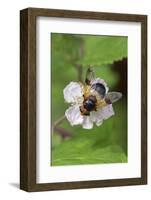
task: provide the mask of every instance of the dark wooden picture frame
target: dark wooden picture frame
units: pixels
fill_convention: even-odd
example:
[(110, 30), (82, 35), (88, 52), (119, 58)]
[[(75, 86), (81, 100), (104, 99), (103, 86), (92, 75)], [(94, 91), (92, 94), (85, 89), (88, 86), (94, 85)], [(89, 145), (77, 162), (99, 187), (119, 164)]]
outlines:
[[(113, 186), (138, 185), (143, 184), (147, 184), (147, 17), (146, 15), (124, 14), (95, 12), (79, 11), (60, 10), (48, 9), (32, 8), (28, 8), (20, 11), (20, 17), (20, 188), (26, 191), (35, 191), (58, 190), (68, 189), (89, 188), (93, 188)], [(48, 183), (37, 184), (36, 181), (36, 19), (38, 16), (70, 18), (79, 19), (102, 20), (136, 22), (141, 22), (141, 177), (139, 178), (116, 179), (108, 180), (94, 180), (86, 181), (70, 182)]]

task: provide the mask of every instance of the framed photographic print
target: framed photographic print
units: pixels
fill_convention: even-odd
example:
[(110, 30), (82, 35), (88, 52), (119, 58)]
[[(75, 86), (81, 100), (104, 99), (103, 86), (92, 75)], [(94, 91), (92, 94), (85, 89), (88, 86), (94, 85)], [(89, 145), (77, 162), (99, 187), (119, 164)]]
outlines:
[(20, 108), (20, 188), (26, 191), (37, 191), (71, 189), (116, 186), (147, 184), (147, 15), (108, 13), (80, 11), (28, 8), (20, 11), (20, 95), (21, 99)]

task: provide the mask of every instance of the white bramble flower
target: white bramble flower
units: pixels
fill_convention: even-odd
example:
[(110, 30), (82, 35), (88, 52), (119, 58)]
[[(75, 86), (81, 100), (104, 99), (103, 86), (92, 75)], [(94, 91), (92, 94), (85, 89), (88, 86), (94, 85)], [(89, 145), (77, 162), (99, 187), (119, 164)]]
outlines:
[[(81, 126), (85, 129), (92, 129), (94, 123), (98, 126), (100, 126), (103, 122), (103, 120), (105, 120), (109, 118), (113, 115), (114, 115), (114, 111), (111, 103), (103, 105), (94, 110), (91, 110), (88, 115), (84, 115), (80, 110), (81, 106), (83, 106), (85, 92), (87, 86), (86, 86), (81, 83), (75, 82), (71, 82), (63, 89), (64, 98), (66, 102), (71, 104), (71, 106), (65, 111), (65, 115), (69, 122), (70, 122), (71, 126), (78, 125), (83, 125)], [(109, 89), (107, 86), (107, 85), (103, 79), (97, 78), (91, 82), (91, 85), (99, 83), (103, 85), (105, 89), (105, 94), (107, 94)]]

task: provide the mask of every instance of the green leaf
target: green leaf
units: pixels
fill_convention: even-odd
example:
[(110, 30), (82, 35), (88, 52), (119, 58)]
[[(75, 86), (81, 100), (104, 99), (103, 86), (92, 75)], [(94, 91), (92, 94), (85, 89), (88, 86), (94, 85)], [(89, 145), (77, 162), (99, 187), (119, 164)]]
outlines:
[(117, 60), (121, 60), (123, 57), (127, 57), (127, 37), (121, 36), (85, 36), (83, 37), (85, 44), (85, 53), (83, 58), (80, 62), (85, 65), (92, 65), (99, 66), (103, 64), (112, 64), (113, 62)]
[(66, 34), (58, 34), (54, 33), (53, 35), (52, 33), (52, 46), (53, 50), (55, 48), (58, 53), (58, 55), (60, 54), (62, 58), (61, 60), (67, 60), (65, 61), (71, 64), (76, 63), (82, 64), (85, 66), (89, 65), (93, 65), (98, 66), (106, 64), (111, 64), (115, 61), (117, 60), (121, 60), (122, 58), (127, 57), (127, 42), (128, 40), (126, 36), (114, 36), (88, 35)]

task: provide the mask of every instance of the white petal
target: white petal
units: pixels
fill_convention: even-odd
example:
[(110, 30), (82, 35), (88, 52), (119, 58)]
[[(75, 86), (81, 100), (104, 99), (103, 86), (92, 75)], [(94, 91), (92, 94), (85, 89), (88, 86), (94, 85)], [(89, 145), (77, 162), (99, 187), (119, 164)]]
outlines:
[(93, 127), (93, 123), (90, 119), (90, 116), (84, 116), (83, 124), (82, 125), (84, 129), (92, 129)]
[(114, 111), (112, 105), (113, 104), (110, 104), (106, 106), (102, 108), (101, 108), (97, 111), (92, 111), (90, 114), (90, 118), (92, 122), (96, 123), (97, 126), (100, 126), (103, 122), (103, 120), (110, 118), (113, 114), (114, 116)]
[(114, 115), (114, 111), (112, 105), (113, 104), (110, 104), (106, 106), (101, 109), (101, 114), (103, 118), (103, 119), (107, 119)]
[(97, 127), (98, 126), (102, 125), (103, 121), (103, 120), (96, 122)]
[(103, 122), (103, 118), (101, 112), (101, 110), (97, 111), (93, 111), (90, 113), (90, 117), (91, 121), (95, 122), (97, 126), (101, 125)]
[(71, 82), (64, 88), (63, 92), (64, 96), (64, 100), (65, 98), (66, 102), (70, 103), (74, 103), (78, 100), (76, 99), (79, 98), (83, 96), (82, 89), (81, 85), (79, 83), (75, 82)]
[(80, 112), (79, 106), (75, 105), (76, 106), (72, 106), (67, 109), (65, 113), (65, 115), (68, 120), (72, 126), (75, 125), (82, 124), (83, 120), (83, 117)]
[(106, 94), (109, 90), (109, 89), (106, 82), (102, 79), (98, 78), (97, 78), (91, 82), (93, 83), (91, 84), (100, 83), (104, 85), (106, 89)]

